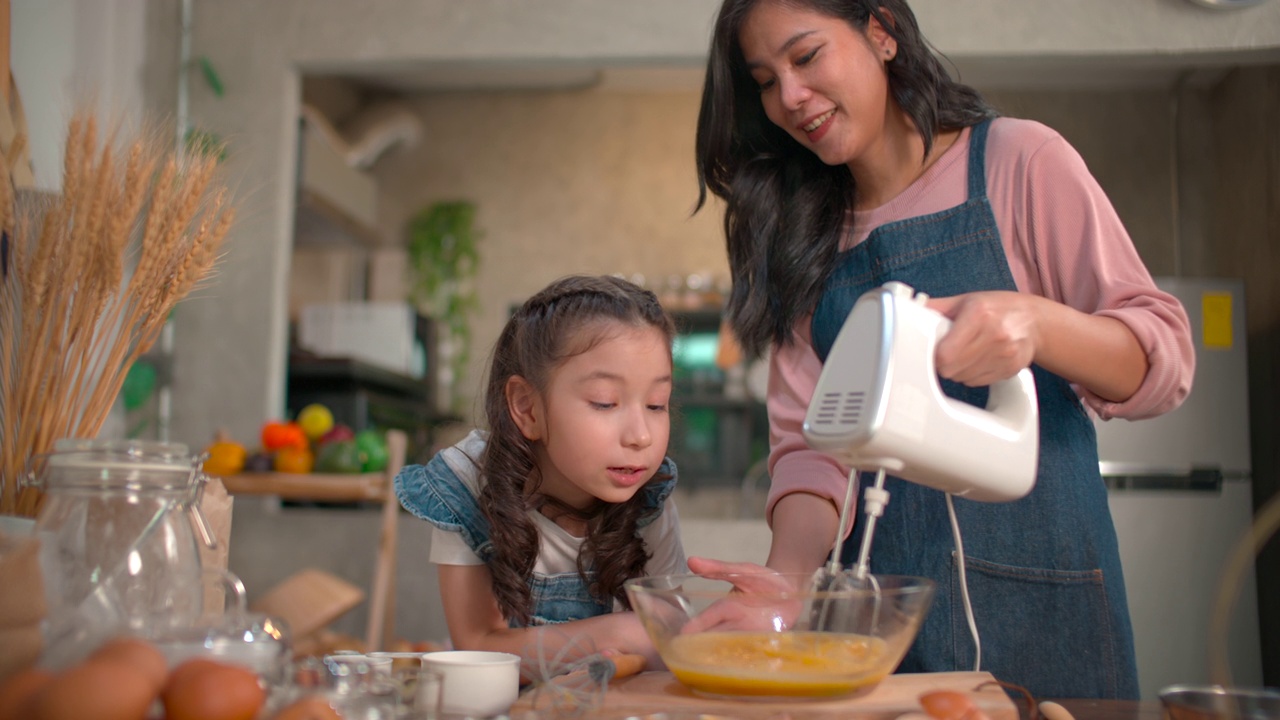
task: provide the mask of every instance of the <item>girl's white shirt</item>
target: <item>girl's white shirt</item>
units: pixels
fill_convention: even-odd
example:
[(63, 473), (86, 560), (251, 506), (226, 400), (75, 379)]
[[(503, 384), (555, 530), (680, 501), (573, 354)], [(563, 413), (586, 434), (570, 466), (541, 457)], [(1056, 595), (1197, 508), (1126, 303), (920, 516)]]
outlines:
[[(688, 571), (680, 533), (678, 513), (673, 498), (667, 497), (661, 511), (654, 520), (641, 528), (638, 534), (652, 555), (645, 568), (645, 575), (684, 574)], [(539, 553), (534, 568), (535, 573), (550, 575), (577, 572), (577, 558), (584, 539), (576, 537), (539, 512), (530, 510), (528, 514), (538, 528), (540, 541)], [(478, 497), (484, 481), (471, 458), (479, 458), (485, 440), (480, 431), (473, 430), (463, 441), (444, 453), (445, 461), (474, 497)], [(433, 563), (447, 565), (480, 565), (484, 564), (458, 533), (432, 527), (429, 560)]]

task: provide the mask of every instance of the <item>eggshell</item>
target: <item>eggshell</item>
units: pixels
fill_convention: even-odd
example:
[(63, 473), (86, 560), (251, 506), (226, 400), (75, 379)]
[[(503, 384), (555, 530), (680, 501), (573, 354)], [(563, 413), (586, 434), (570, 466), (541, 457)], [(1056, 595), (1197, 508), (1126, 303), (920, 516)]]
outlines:
[(166, 680), (168, 673), (168, 665), (164, 654), (152, 643), (142, 638), (122, 636), (105, 642), (89, 656), (89, 660), (104, 660), (121, 662), (135, 669), (147, 677), (151, 684), (154, 694), (158, 695)]
[(254, 720), (267, 696), (256, 674), (247, 668), (202, 658), (193, 658), (180, 664), (172, 670), (161, 694), (167, 720)]
[(55, 677), (53, 672), (39, 668), (29, 668), (12, 675), (0, 684), (0, 720), (29, 720), (34, 714), (34, 701), (37, 695)]
[(145, 720), (155, 696), (150, 679), (136, 669), (118, 661), (100, 660), (83, 662), (64, 671), (48, 682), (35, 699), (33, 716), (35, 720), (83, 720), (90, 717), (96, 720)]

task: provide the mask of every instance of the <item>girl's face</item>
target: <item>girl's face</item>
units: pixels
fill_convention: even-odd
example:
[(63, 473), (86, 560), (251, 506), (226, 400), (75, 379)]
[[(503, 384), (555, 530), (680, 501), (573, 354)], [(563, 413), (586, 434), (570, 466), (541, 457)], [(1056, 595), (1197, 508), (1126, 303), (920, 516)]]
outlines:
[(896, 43), (872, 17), (864, 33), (858, 31), (845, 20), (773, 0), (761, 0), (749, 11), (738, 37), (746, 64), (759, 87), (762, 104), (768, 118), (829, 165), (854, 164), (881, 137), (889, 109), (886, 63), (896, 51)]
[(541, 492), (579, 509), (587, 508), (597, 500), (616, 504), (628, 500), (658, 471), (667, 449), (670, 429), (669, 404), (672, 387), (672, 366), (669, 346), (663, 334), (656, 328), (616, 324), (604, 328), (605, 337), (586, 352), (573, 356), (552, 372), (545, 394), (533, 394), (527, 416), (516, 419), (526, 437), (537, 441), (537, 458), (542, 477)]

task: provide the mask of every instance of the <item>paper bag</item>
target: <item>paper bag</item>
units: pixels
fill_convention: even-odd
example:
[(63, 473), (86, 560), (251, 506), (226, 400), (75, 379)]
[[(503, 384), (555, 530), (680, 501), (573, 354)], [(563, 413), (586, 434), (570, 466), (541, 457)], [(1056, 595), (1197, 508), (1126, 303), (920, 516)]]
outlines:
[[(217, 548), (208, 548), (198, 536), (202, 569), (215, 569), (226, 571), (228, 566), (230, 536), (234, 498), (230, 496), (221, 480), (211, 476), (204, 488), (199, 507), (217, 543)], [(208, 619), (221, 615), (227, 608), (229, 590), (211, 573), (206, 572), (206, 579), (203, 616)]]
[(39, 541), (34, 537), (9, 535), (0, 530), (0, 596), (0, 681), (21, 670), (33, 665), (39, 657), (42, 647), (41, 623), (46, 614), (43, 580), (39, 564)]

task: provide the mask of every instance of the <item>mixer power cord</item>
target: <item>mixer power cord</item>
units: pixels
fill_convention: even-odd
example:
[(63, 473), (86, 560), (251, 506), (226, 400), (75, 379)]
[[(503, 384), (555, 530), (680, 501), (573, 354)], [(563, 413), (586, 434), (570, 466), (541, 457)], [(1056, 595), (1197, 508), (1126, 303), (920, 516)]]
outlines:
[(952, 494), (946, 492), (946, 502), (956, 549), (955, 554), (960, 582), (961, 594), (968, 624), (975, 647), (974, 671), (979, 671), (981, 667), (981, 642), (968, 591), (965, 561), (962, 539), (954, 506)]

